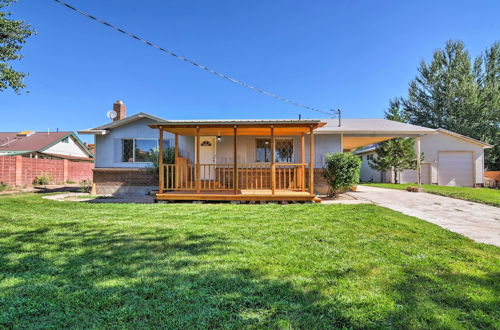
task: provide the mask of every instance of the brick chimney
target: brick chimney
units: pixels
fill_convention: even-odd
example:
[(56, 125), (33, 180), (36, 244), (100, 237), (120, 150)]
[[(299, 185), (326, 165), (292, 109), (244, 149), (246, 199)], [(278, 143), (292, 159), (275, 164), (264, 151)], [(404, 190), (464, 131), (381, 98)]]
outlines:
[(120, 99), (113, 104), (113, 109), (117, 114), (117, 116), (112, 120), (114, 121), (118, 120), (123, 119), (126, 117), (126, 107)]

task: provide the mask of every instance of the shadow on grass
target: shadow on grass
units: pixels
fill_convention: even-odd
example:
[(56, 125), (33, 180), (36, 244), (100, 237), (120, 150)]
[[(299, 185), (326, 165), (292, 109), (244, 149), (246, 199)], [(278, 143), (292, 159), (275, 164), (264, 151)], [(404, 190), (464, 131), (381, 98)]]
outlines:
[(140, 230), (132, 236), (117, 230), (81, 230), (78, 223), (58, 224), (57, 230), (48, 227), (37, 230), (10, 232), (8, 243), (0, 245), (0, 266), (3, 283), (0, 295), (0, 325), (8, 327), (56, 327), (163, 326), (171, 328), (190, 328), (260, 326), (299, 326), (314, 325), (318, 319), (324, 318), (322, 324), (337, 325), (346, 324), (341, 315), (327, 307), (314, 306), (321, 296), (314, 292), (304, 293), (293, 288), (289, 283), (260, 279), (254, 275), (250, 269), (229, 264), (220, 268), (216, 267), (218, 259), (230, 252), (224, 237), (206, 234), (194, 233), (174, 237), (171, 230)]
[(123, 231), (115, 225), (96, 226), (97, 230), (89, 229), (76, 222), (64, 222), (45, 226), (37, 230), (13, 231), (0, 237), (0, 326), (61, 328), (66, 327), (126, 327), (209, 328), (274, 327), (311, 328), (344, 327), (350, 328), (371, 327), (456, 327), (458, 321), (470, 326), (492, 326), (499, 317), (494, 315), (498, 301), (486, 300), (480, 303), (454, 291), (459, 287), (490, 291), (494, 289), (498, 273), (484, 279), (453, 274), (451, 270), (442, 269), (440, 273), (431, 275), (407, 265), (401, 278), (385, 288), (388, 299), (395, 302), (394, 308), (346, 299), (335, 288), (338, 282), (353, 278), (355, 284), (363, 284), (370, 280), (371, 272), (366, 269), (350, 268), (317, 275), (328, 278), (333, 289), (330, 297), (313, 290), (298, 289), (285, 280), (271, 280), (245, 266), (245, 256), (223, 235), (140, 227)]

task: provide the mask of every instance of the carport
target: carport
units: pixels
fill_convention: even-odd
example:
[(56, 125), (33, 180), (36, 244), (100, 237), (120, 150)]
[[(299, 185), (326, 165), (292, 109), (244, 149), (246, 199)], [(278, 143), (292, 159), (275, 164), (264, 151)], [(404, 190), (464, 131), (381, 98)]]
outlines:
[[(420, 140), (422, 136), (437, 134), (436, 130), (424, 127), (383, 119), (343, 119), (340, 121), (336, 119), (323, 120), (327, 123), (325, 126), (318, 128), (315, 132), (316, 135), (327, 134), (340, 134), (342, 149), (345, 152), (350, 152), (358, 148), (399, 137), (408, 137), (415, 138), (416, 149), (416, 153), (420, 155)], [(417, 159), (417, 182), (421, 183), (421, 168), (420, 159)]]

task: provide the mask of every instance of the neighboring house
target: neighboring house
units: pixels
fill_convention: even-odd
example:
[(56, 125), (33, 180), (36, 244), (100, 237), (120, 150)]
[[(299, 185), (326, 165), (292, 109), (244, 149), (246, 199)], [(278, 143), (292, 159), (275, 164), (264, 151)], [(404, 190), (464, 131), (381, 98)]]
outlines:
[[(431, 184), (451, 186), (483, 186), (484, 182), (484, 149), (493, 147), (492, 146), (477, 140), (440, 128), (436, 130), (437, 134), (431, 135), (425, 135), (420, 138), (421, 144), (421, 151), (424, 155), (424, 159), (421, 165), (421, 182), (424, 184)], [(361, 180), (365, 182), (395, 182), (393, 171), (382, 173), (371, 168), (369, 165), (370, 160), (377, 156), (375, 150), (376, 146), (374, 145), (355, 152), (362, 158), (361, 176)], [(403, 183), (416, 183), (416, 171), (407, 169), (398, 174), (398, 182)]]
[[(272, 176), (271, 165), (271, 128), (275, 129), (275, 184), (277, 190), (290, 192), (297, 191), (304, 193), (310, 179), (307, 173), (310, 167), (314, 168), (315, 190), (320, 193), (325, 193), (327, 188), (321, 176), (321, 171), (325, 154), (352, 150), (367, 145), (402, 136), (416, 137), (436, 133), (431, 129), (383, 119), (346, 119), (296, 120), (207, 120), (169, 121), (142, 112), (129, 117), (126, 116), (126, 106), (119, 100), (113, 107), (116, 116), (111, 123), (80, 131), (79, 134), (93, 134), (95, 138), (95, 158), (94, 181), (98, 193), (144, 193), (158, 188), (158, 181), (146, 168), (152, 166), (148, 159), (153, 149), (159, 148), (159, 133), (157, 127), (163, 130), (163, 147), (177, 146), (178, 154), (175, 176), (172, 172), (165, 173), (165, 184), (176, 185), (161, 187), (161, 189), (190, 191), (195, 188), (197, 155), (196, 130), (200, 129), (199, 149), (201, 168), (198, 176), (203, 188), (211, 189), (228, 190), (236, 187), (242, 190), (253, 188), (262, 191), (271, 189)], [(238, 128), (236, 159), (233, 132), (234, 127)], [(314, 148), (310, 149), (310, 130), (314, 130)], [(314, 155), (310, 164), (310, 154)]]
[(0, 132), (0, 156), (12, 156), (19, 155), (25, 157), (39, 159), (66, 159), (74, 161), (85, 161), (92, 162), (94, 156), (86, 147), (78, 137), (72, 132), (44, 132), (25, 131), (21, 132)]

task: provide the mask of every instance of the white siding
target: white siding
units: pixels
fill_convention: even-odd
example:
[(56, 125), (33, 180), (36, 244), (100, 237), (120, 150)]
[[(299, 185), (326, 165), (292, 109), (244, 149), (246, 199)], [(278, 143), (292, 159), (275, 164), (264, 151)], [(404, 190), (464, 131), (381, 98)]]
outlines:
[[(340, 134), (320, 134), (315, 136), (315, 167), (319, 168), (323, 166), (324, 156), (327, 153), (335, 153), (341, 151), (340, 140)], [(256, 159), (256, 139), (263, 138), (269, 138), (269, 136), (237, 136), (238, 150), (238, 163), (255, 163)], [(220, 141), (217, 142), (217, 163), (233, 163), (233, 136), (222, 136)], [(284, 137), (280, 136), (279, 138), (288, 138), (293, 140), (294, 152), (293, 158), (296, 163), (301, 162), (301, 145), (299, 136)], [(309, 136), (306, 134), (305, 141), (305, 160), (307, 164), (309, 161)], [(192, 147), (194, 152), (194, 139), (191, 147)], [(192, 162), (194, 162), (194, 158), (190, 158)]]
[(484, 150), (482, 146), (442, 133), (435, 135), (430, 135), (421, 137), (421, 149), (424, 154), (424, 161), (431, 164), (431, 182), (434, 184), (438, 184), (439, 152), (459, 151), (461, 152), (465, 151), (472, 152), (473, 174), (472, 182), (479, 184), (483, 183), (484, 171)]
[[(468, 152), (472, 154), (472, 172), (470, 180), (474, 183), (479, 184), (483, 183), (484, 169), (484, 152), (483, 147), (477, 144), (442, 133), (438, 133), (440, 134), (421, 136), (421, 150), (424, 154), (424, 163), (422, 169), (425, 173), (422, 173), (422, 183), (438, 184), (439, 158), (439, 153), (452, 151), (459, 152)], [(365, 154), (362, 165), (361, 172), (361, 177), (363, 181), (370, 181), (371, 177), (377, 177), (368, 165)], [(416, 176), (415, 172), (410, 170), (406, 170), (403, 176), (403, 182), (412, 182), (412, 176)], [(389, 172), (386, 176), (388, 182), (393, 182), (393, 174)], [(378, 180), (373, 180), (376, 182), (381, 179), (378, 176)]]
[[(341, 134), (315, 134), (314, 138), (315, 164), (315, 168), (322, 168), (324, 164), (324, 158), (325, 154), (330, 153), (335, 153), (342, 152), (341, 141)], [(310, 162), (309, 161), (309, 137), (310, 136), (306, 135), (305, 143), (306, 157), (306, 163)]]
[(360, 155), (362, 161), (361, 165), (360, 180), (364, 182), (382, 182), (382, 176), (380, 172), (371, 168), (369, 164), (368, 158), (368, 155), (376, 155), (375, 151)]
[[(117, 128), (111, 129), (109, 134), (101, 136), (95, 135), (96, 153), (96, 167), (145, 167), (149, 164), (141, 163), (122, 162), (121, 157), (122, 139), (129, 138), (158, 138), (158, 130), (146, 126), (154, 121), (146, 118)], [(323, 167), (324, 153), (335, 153), (341, 151), (341, 141), (340, 134), (315, 134), (315, 167)], [(238, 163), (255, 163), (256, 155), (256, 149), (255, 140), (258, 138), (269, 138), (269, 136), (238, 136)], [(233, 163), (233, 136), (222, 136), (221, 141), (217, 142), (217, 163)], [(181, 157), (187, 157), (193, 164), (195, 161), (195, 136), (179, 136), (179, 153)], [(301, 152), (300, 136), (286, 137), (278, 137), (281, 138), (289, 138), (293, 139), (294, 151), (294, 162), (300, 162)], [(309, 161), (309, 135), (305, 136), (305, 159), (308, 164)], [(174, 139), (173, 135), (169, 133), (165, 133), (165, 139)]]
[(47, 149), (42, 152), (60, 155), (72, 156), (81, 157), (88, 157), (88, 155), (79, 145), (72, 136), (69, 136), (67, 143), (60, 141), (54, 145)]
[[(146, 167), (150, 165), (147, 163), (121, 162), (122, 152), (122, 139), (129, 138), (147, 138), (158, 139), (159, 135), (158, 130), (150, 128), (148, 125), (154, 122), (152, 120), (145, 118), (126, 125), (109, 130), (111, 131), (106, 135), (96, 135), (95, 138), (96, 151), (95, 164), (95, 168), (118, 167)], [(164, 139), (173, 139), (173, 135), (169, 133), (164, 133)]]

